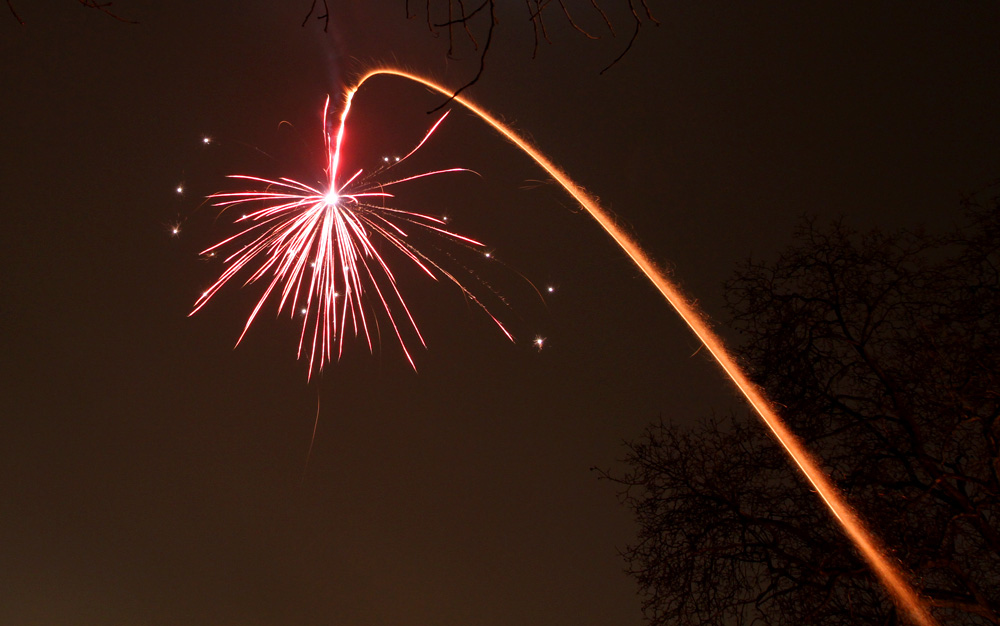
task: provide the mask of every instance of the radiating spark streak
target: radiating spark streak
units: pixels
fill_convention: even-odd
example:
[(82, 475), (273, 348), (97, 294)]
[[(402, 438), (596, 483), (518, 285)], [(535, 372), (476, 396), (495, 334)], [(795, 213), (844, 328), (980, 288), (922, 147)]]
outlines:
[(317, 409), (309, 445), (303, 468), (302, 479), (303, 483), (305, 480), (307, 471), (316, 438), (320, 413), (320, 396), (317, 394)]
[(380, 75), (398, 76), (420, 84), (449, 98), (470, 110), (530, 157), (551, 176), (591, 215), (656, 287), (705, 347), (779, 442), (808, 481), (815, 489), (845, 533), (902, 610), (916, 625), (929, 626), (937, 624), (918, 595), (899, 570), (890, 563), (882, 546), (866, 528), (857, 513), (847, 504), (811, 454), (787, 427), (758, 388), (750, 381), (724, 347), (721, 340), (704, 321), (705, 317), (681, 292), (654, 263), (642, 249), (616, 225), (613, 219), (594, 198), (527, 141), (501, 122), (463, 96), (453, 94), (452, 90), (425, 78), (394, 68), (378, 68), (367, 73), (346, 91), (337, 143), (341, 142), (343, 129), (355, 93), (370, 78)]
[[(260, 188), (218, 193), (210, 196), (222, 210), (239, 207), (258, 207), (234, 220), (247, 226), (241, 231), (202, 251), (204, 256), (231, 245), (238, 247), (225, 257), (222, 275), (197, 299), (191, 315), (203, 308), (226, 284), (242, 273), (244, 286), (263, 280), (266, 284), (237, 339), (239, 345), (271, 296), (277, 298), (279, 314), (285, 309), (302, 320), (297, 355), (309, 354), (309, 377), (333, 358), (334, 346), (338, 357), (343, 353), (346, 331), (362, 336), (372, 350), (372, 331), (378, 329), (378, 319), (368, 307), (366, 293), (381, 306), (409, 364), (416, 367), (404, 334), (404, 327), (424, 346), (424, 339), (399, 289), (394, 272), (372, 240), (379, 237), (434, 280), (443, 277), (457, 285), (464, 295), (487, 313), (509, 340), (513, 336), (459, 280), (408, 241), (410, 229), (418, 228), (472, 247), (484, 247), (479, 241), (442, 228), (444, 221), (431, 215), (385, 206), (383, 202), (394, 197), (386, 188), (427, 177), (472, 170), (461, 168), (440, 169), (378, 182), (359, 171), (343, 180), (337, 175), (346, 116), (341, 116), (335, 142), (328, 131), (323, 133), (327, 156), (324, 182), (315, 186), (285, 177), (273, 179), (247, 175), (230, 176)], [(412, 150), (377, 172), (387, 171), (417, 153), (444, 120), (447, 113), (437, 120)], [(325, 126), (330, 105), (327, 98), (322, 117)]]

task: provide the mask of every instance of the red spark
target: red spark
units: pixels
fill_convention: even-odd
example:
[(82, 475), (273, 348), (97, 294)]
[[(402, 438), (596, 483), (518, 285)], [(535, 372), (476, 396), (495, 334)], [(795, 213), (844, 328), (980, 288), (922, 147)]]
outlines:
[[(225, 209), (238, 206), (248, 211), (235, 221), (249, 225), (245, 229), (202, 252), (207, 255), (232, 245), (237, 248), (223, 260), (226, 266), (219, 278), (197, 300), (191, 316), (205, 306), (220, 289), (238, 274), (248, 271), (244, 286), (264, 279), (268, 283), (237, 340), (237, 346), (273, 293), (278, 299), (278, 310), (302, 317), (298, 356), (309, 355), (308, 377), (332, 359), (335, 345), (338, 358), (342, 353), (346, 334), (362, 335), (372, 350), (372, 331), (378, 323), (366, 300), (372, 299), (388, 320), (409, 364), (416, 367), (403, 332), (426, 344), (399, 288), (389, 260), (372, 241), (380, 238), (434, 280), (445, 277), (488, 314), (509, 339), (513, 339), (500, 321), (452, 275), (407, 240), (413, 230), (429, 231), (465, 245), (481, 248), (483, 243), (445, 229), (445, 219), (388, 206), (384, 203), (394, 195), (385, 189), (413, 180), (448, 173), (471, 171), (463, 168), (442, 169), (380, 182), (360, 170), (343, 180), (338, 176), (340, 153), (349, 101), (343, 111), (335, 140), (324, 131), (327, 159), (323, 184), (309, 185), (283, 176), (276, 180), (243, 174), (229, 177), (253, 183), (258, 189), (217, 193), (208, 197), (219, 200), (215, 205)], [(420, 149), (446, 117), (442, 115), (413, 150), (373, 174), (382, 174), (401, 163)], [(324, 126), (328, 115), (329, 97), (323, 109)]]

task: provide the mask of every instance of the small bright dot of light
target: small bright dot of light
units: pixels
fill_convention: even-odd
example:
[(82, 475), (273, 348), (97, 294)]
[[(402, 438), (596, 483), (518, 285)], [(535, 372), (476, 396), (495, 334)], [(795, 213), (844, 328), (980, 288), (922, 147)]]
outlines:
[(305, 315), (307, 314), (307, 310), (306, 308), (302, 308), (300, 311), (301, 315)]
[(449, 217), (447, 216), (442, 216), (442, 220), (443, 222), (447, 222), (449, 221)]
[(177, 227), (173, 227), (171, 230), (172, 234), (176, 235), (179, 234), (179, 228)]
[(329, 191), (324, 197), (324, 202), (327, 204), (332, 206), (337, 204), (340, 200), (340, 196), (334, 191)]
[(545, 338), (539, 336), (535, 338), (533, 342), (537, 349), (541, 350), (544, 346)]
[(387, 157), (383, 157), (383, 161), (385, 162), (389, 162), (389, 157), (385, 156)]
[(180, 186), (180, 185), (176, 187), (176, 193), (181, 194), (183, 194), (184, 190), (183, 186)]
[(489, 252), (487, 252), (483, 255), (487, 258), (491, 258), (492, 254)]
[(395, 162), (399, 162), (400, 161), (400, 157), (396, 156), (398, 157), (394, 157)]
[(549, 293), (553, 293), (555, 290), (556, 289), (552, 286), (548, 286), (547, 289), (547, 290)]
[(202, 141), (203, 144), (207, 145), (211, 143), (211, 138), (207, 136), (203, 136)]

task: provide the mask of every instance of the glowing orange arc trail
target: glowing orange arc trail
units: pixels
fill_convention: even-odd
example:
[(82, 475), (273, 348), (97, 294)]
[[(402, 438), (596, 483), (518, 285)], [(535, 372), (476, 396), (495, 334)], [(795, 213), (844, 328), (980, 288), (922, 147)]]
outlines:
[[(867, 530), (857, 514), (844, 500), (813, 457), (783, 422), (762, 394), (749, 380), (724, 347), (721, 340), (702, 320), (702, 316), (636, 243), (626, 236), (594, 198), (524, 139), (491, 115), (464, 97), (453, 96), (454, 100), (475, 114), (528, 155), (563, 187), (603, 228), (651, 281), (711, 354), (774, 435), (841, 525), (842, 529), (901, 608), (919, 626), (937, 626), (923, 602), (898, 569), (891, 564), (875, 537)], [(345, 123), (354, 94), (370, 78), (377, 75), (397, 76), (416, 82), (445, 96), (452, 96), (452, 91), (428, 79), (395, 68), (380, 68), (369, 71), (347, 90), (337, 138), (338, 153)]]

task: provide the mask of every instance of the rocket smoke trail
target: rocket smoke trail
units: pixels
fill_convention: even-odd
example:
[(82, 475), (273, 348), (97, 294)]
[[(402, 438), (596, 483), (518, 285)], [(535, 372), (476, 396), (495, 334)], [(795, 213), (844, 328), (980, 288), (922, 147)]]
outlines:
[[(529, 143), (508, 127), (464, 97), (452, 95), (452, 91), (428, 79), (395, 68), (380, 68), (369, 71), (347, 90), (336, 141), (338, 155), (344, 127), (354, 94), (367, 80), (377, 75), (391, 75), (413, 81), (454, 100), (479, 117), (529, 156), (553, 178), (595, 219), (654, 285), (702, 343), (782, 446), (795, 464), (816, 491), (845, 533), (905, 614), (917, 625), (933, 626), (937, 624), (916, 592), (907, 582), (902, 572), (890, 562), (876, 538), (867, 530), (856, 512), (848, 505), (814, 458), (784, 423), (761, 392), (748, 378), (724, 347), (722, 341), (703, 320), (703, 316), (633, 240), (626, 235), (597, 201)], [(336, 174), (337, 163), (333, 163), (332, 175)]]

